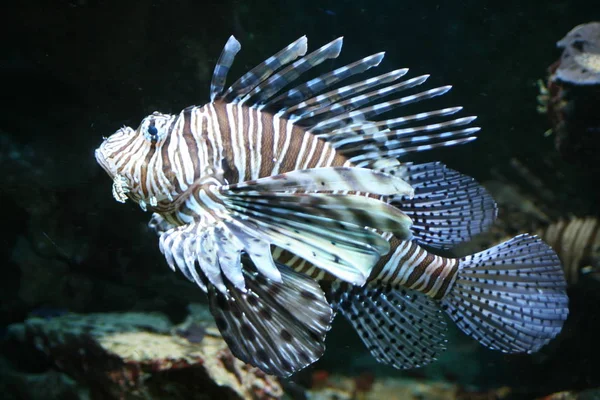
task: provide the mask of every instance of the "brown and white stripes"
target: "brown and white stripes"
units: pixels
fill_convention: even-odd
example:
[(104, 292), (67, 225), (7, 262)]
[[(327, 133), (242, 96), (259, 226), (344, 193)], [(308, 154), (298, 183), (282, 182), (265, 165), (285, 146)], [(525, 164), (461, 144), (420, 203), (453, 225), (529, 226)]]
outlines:
[(442, 257), (431, 253), (413, 241), (400, 241), (392, 238), (391, 242), (393, 250), (375, 266), (368, 281), (380, 282), (394, 286), (401, 286), (416, 290), (436, 299), (443, 298), (455, 279), (459, 264), (459, 259)]
[(222, 166), (226, 181), (229, 184), (252, 180), (300, 169), (334, 166), (342, 166), (347, 162), (346, 158), (336, 152), (330, 144), (294, 124), (293, 121), (237, 103), (230, 104), (217, 101), (195, 110), (207, 120), (208, 140), (215, 141), (217, 148), (211, 159), (213, 165)]
[(593, 217), (587, 217), (583, 218), (576, 218), (561, 220), (549, 225), (535, 233), (555, 250), (562, 262), (567, 281), (571, 284), (577, 284), (584, 267), (600, 268), (600, 255), (600, 219)]
[[(380, 283), (385, 285), (400, 286), (416, 290), (436, 299), (441, 299), (448, 291), (456, 277), (460, 260), (458, 259), (442, 257), (429, 252), (414, 241), (401, 241), (394, 238), (390, 240), (392, 247), (392, 251), (378, 262), (371, 272), (368, 282)], [(331, 280), (336, 279), (303, 259), (279, 248), (274, 248), (273, 257), (284, 264), (298, 272), (303, 273), (316, 280)]]

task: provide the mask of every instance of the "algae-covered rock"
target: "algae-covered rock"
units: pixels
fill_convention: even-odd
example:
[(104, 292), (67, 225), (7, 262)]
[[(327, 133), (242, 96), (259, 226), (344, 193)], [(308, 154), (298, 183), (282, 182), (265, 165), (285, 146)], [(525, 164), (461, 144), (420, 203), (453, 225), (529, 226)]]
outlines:
[(400, 378), (387, 378), (375, 380), (368, 386), (362, 384), (363, 379), (362, 376), (354, 377), (347, 377), (335, 375), (327, 379), (326, 383), (321, 384), (320, 387), (309, 390), (306, 394), (307, 400), (375, 400), (379, 399), (394, 400), (414, 399), (425, 400), (452, 400), (456, 399), (460, 389), (457, 385), (449, 383), (432, 381), (420, 381), (412, 379)]
[[(276, 399), (282, 397), (282, 390), (275, 378), (266, 375), (259, 370), (243, 363), (234, 357), (202, 307), (195, 307), (196, 313), (180, 326), (174, 326), (164, 315), (156, 313), (112, 313), (83, 315), (70, 314), (51, 319), (30, 318), (21, 324), (15, 324), (9, 327), (9, 337), (22, 343), (31, 344), (45, 353), (58, 368), (79, 383), (88, 386), (94, 397), (101, 398), (136, 399), (213, 399)], [(194, 330), (202, 331), (202, 336), (194, 335), (189, 338), (184, 334)]]

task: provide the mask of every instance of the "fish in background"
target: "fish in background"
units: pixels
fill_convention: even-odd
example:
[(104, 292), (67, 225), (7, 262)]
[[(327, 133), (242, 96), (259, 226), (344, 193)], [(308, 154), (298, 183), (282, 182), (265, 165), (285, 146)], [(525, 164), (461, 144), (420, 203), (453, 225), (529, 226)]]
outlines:
[(563, 265), (568, 284), (574, 285), (578, 283), (582, 276), (590, 276), (600, 281), (600, 221), (597, 217), (591, 216), (586, 217), (574, 217), (562, 219), (541, 228), (535, 232), (540, 237), (556, 251)]
[[(443, 310), (463, 331), (488, 347), (506, 352), (535, 352), (559, 333), (568, 313), (564, 276), (557, 255), (536, 236), (521, 235), (486, 251), (458, 259), (437, 255), (487, 228), (497, 215), (494, 200), (474, 180), (435, 162), (422, 164), (398, 161), (412, 153), (471, 142), (479, 128), (470, 126), (475, 117), (455, 117), (462, 107), (452, 107), (377, 121), (373, 118), (394, 109), (445, 94), (451, 86), (417, 91), (429, 76), (401, 79), (409, 70), (399, 69), (339, 86), (339, 82), (378, 66), (385, 55), (379, 52), (303, 82), (298, 77), (328, 59), (337, 59), (342, 47), (341, 37), (308, 54), (306, 36), (296, 40), (225, 88), (226, 76), (241, 45), (231, 36), (217, 62), (211, 84), (209, 104), (188, 107), (175, 116), (156, 112), (144, 118), (138, 128), (123, 127), (105, 140), (96, 151), (96, 159), (113, 180), (113, 195), (117, 201), (131, 200), (153, 213), (150, 225), (159, 235), (159, 246), (172, 270), (178, 269), (208, 294), (210, 308), (222, 335), (234, 355), (272, 375), (287, 376), (317, 360), (325, 350), (325, 337), (334, 315), (333, 307), (350, 320), (373, 355), (380, 361), (404, 369), (429, 364), (445, 346)], [(329, 286), (328, 299), (319, 283)]]
[(579, 183), (574, 181), (572, 173), (567, 170), (566, 165), (555, 153), (542, 158), (538, 157), (533, 164), (527, 156), (522, 159), (512, 158), (506, 165), (497, 165), (492, 172), (496, 180), (482, 183), (496, 200), (500, 209), (499, 217), (491, 229), (464, 245), (466, 251), (486, 247), (505, 240), (513, 232), (533, 232), (553, 248), (561, 260), (566, 280), (569, 285), (577, 285), (582, 279), (587, 280), (591, 278), (600, 281), (600, 222), (597, 211), (597, 206), (587, 189), (587, 179)]
[(592, 172), (598, 172), (597, 154), (600, 150), (600, 22), (594, 21), (576, 26), (555, 44), (561, 51), (561, 57), (548, 68), (548, 76), (545, 82), (539, 81), (538, 112), (547, 115), (552, 128), (547, 132), (554, 135), (555, 147), (562, 157), (569, 162)]

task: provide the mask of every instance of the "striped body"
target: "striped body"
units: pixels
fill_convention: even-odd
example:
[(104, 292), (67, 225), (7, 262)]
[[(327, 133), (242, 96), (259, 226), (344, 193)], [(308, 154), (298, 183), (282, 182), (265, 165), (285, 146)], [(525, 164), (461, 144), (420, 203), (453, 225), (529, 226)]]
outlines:
[(221, 185), (247, 181), (300, 169), (348, 165), (347, 159), (335, 151), (330, 144), (285, 119), (252, 108), (219, 102), (199, 107), (189, 107), (176, 116), (156, 114), (147, 118), (140, 127), (140, 131), (161, 121), (166, 131), (164, 142), (150, 143), (142, 136), (124, 130), (122, 139), (112, 137), (111, 148), (118, 154), (113, 161), (117, 176), (140, 176), (139, 182), (128, 182), (128, 192), (135, 200), (144, 202), (175, 226), (185, 224), (203, 212), (198, 205), (202, 203), (200, 186), (208, 184)]
[[(173, 226), (183, 225), (200, 217), (213, 221), (219, 217), (220, 199), (210, 188), (217, 185), (243, 182), (300, 169), (336, 166), (354, 166), (351, 162), (324, 140), (285, 119), (243, 105), (218, 102), (199, 107), (190, 107), (182, 111), (177, 118), (171, 118), (166, 141), (158, 146), (150, 146), (148, 155), (142, 158), (149, 166), (146, 174), (148, 183), (140, 186), (141, 198), (160, 197), (161, 184), (172, 170), (171, 187), (177, 188), (170, 193), (179, 207), (162, 215)], [(371, 273), (369, 280), (416, 289), (434, 298), (442, 298), (457, 271), (458, 261), (431, 254), (412, 241), (402, 241), (389, 234), (383, 235), (391, 244), (391, 251), (379, 261)], [(304, 258), (275, 247), (273, 251), (274, 259), (318, 280), (331, 279), (325, 271), (316, 267)], [(161, 165), (168, 170), (164, 172), (149, 167)], [(161, 213), (161, 201), (156, 208), (152, 209)], [(133, 164), (128, 168), (144, 168)]]

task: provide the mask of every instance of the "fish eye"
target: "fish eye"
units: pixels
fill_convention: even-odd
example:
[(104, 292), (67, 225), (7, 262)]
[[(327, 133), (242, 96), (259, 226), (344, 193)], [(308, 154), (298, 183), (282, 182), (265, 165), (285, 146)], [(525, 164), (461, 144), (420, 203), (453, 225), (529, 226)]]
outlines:
[(155, 143), (163, 139), (167, 134), (171, 120), (170, 116), (166, 115), (158, 115), (154, 114), (146, 118), (142, 122), (139, 131), (149, 142)]
[(158, 129), (154, 126), (149, 126), (147, 130), (148, 134), (149, 137), (152, 142), (156, 142), (158, 139)]

